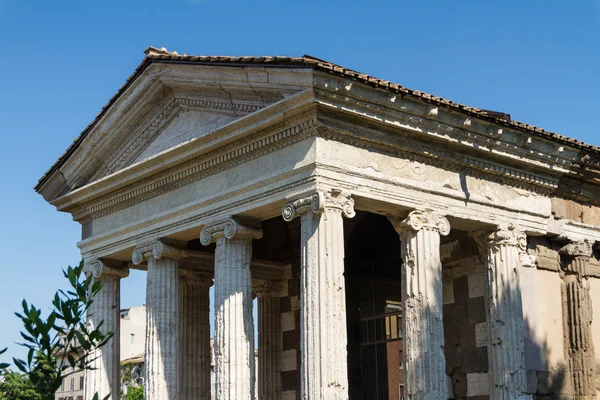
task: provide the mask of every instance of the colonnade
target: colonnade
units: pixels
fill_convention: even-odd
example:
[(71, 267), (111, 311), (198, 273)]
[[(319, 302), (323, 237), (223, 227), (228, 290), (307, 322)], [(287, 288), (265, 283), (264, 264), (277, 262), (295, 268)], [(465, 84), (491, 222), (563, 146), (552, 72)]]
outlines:
[[(344, 246), (343, 219), (355, 216), (354, 202), (348, 193), (338, 190), (325, 190), (287, 203), (283, 209), (283, 219), (288, 222), (299, 216), (301, 225), (300, 296), (300, 399), (348, 399), (347, 343), (344, 275)], [(209, 289), (213, 282), (211, 276), (179, 270), (180, 260), (186, 257), (186, 251), (160, 242), (136, 248), (133, 254), (134, 265), (147, 264), (147, 313), (145, 387), (147, 400), (210, 399), (210, 353)], [(404, 218), (389, 217), (401, 240), (403, 265), (402, 282), (405, 382), (405, 392), (408, 399), (446, 399), (447, 395), (444, 349), (442, 279), (439, 238), (450, 233), (450, 222), (441, 213), (429, 209), (413, 210)], [(260, 226), (244, 224), (232, 218), (205, 225), (200, 234), (202, 245), (216, 243), (214, 285), (214, 349), (216, 370), (215, 397), (220, 400), (255, 399), (254, 323), (252, 313), (253, 291), (250, 264), (252, 257), (252, 241), (263, 236)], [(511, 226), (500, 226), (496, 230), (478, 235), (478, 239), (486, 261), (490, 380), (491, 399), (527, 399), (523, 341), (523, 321), (518, 271), (526, 235)], [(281, 398), (279, 370), (281, 347), (281, 332), (277, 284), (266, 284), (254, 290), (259, 300), (259, 335), (258, 392), (260, 400), (277, 400)], [(105, 283), (91, 316), (92, 321), (104, 320), (105, 329), (118, 332), (118, 280), (127, 274), (102, 266), (93, 274)], [(119, 377), (114, 370), (119, 358), (118, 344), (105, 347), (95, 370), (87, 371), (87, 395), (97, 390), (101, 397), (112, 392), (112, 399), (119, 399)], [(586, 271), (574, 273), (579, 288)]]

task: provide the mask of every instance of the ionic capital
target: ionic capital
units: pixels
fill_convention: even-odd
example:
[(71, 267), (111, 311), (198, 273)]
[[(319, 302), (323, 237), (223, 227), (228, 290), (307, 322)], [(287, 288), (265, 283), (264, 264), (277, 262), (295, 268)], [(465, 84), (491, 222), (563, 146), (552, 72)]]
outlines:
[(499, 225), (494, 232), (485, 234), (475, 239), (490, 247), (512, 246), (517, 247), (520, 252), (526, 252), (527, 246), (527, 237), (525, 233), (521, 231), (513, 224), (509, 224), (507, 225)]
[(95, 260), (86, 265), (84, 273), (85, 272), (89, 277), (90, 273), (95, 279), (118, 278), (125, 278), (129, 276), (129, 268), (125, 267), (120, 268), (114, 267), (110, 267), (106, 265), (100, 260)]
[(205, 226), (200, 233), (200, 241), (202, 245), (207, 246), (214, 242), (220, 237), (224, 237), (228, 239), (236, 238), (257, 239), (261, 239), (263, 234), (262, 229), (243, 225), (234, 219), (231, 218), (213, 225)]
[(451, 229), (450, 224), (447, 218), (438, 212), (431, 209), (427, 209), (423, 210), (415, 210), (410, 213), (407, 218), (403, 219), (396, 217), (388, 217), (388, 218), (398, 233), (402, 234), (408, 231), (419, 231), (422, 229), (436, 231), (441, 235), (445, 236), (449, 234)]
[(283, 282), (268, 282), (263, 284), (255, 286), (254, 285), (252, 289), (255, 296), (259, 298), (266, 297), (281, 297), (283, 293)]
[(201, 272), (190, 270), (186, 270), (180, 269), (180, 276), (181, 280), (184, 284), (189, 285), (201, 286), (206, 288), (210, 288), (214, 283), (213, 278), (211, 274), (205, 272)]
[(576, 258), (591, 258), (593, 251), (592, 247), (593, 243), (588, 240), (581, 240), (583, 241), (573, 242), (568, 244), (564, 246), (559, 250), (559, 254), (569, 257)]
[(339, 209), (346, 218), (353, 218), (356, 213), (354, 209), (354, 201), (349, 193), (338, 189), (331, 189), (324, 191), (318, 191), (307, 197), (291, 201), (285, 204), (282, 211), (282, 216), (284, 220), (288, 222), (293, 220), (297, 216), (309, 211), (316, 213), (322, 213), (328, 208)]
[(187, 255), (186, 251), (178, 248), (167, 245), (160, 241), (156, 242), (136, 248), (132, 255), (132, 261), (135, 265), (139, 265), (146, 261), (153, 259), (157, 260), (163, 258), (177, 259), (178, 260), (186, 257)]

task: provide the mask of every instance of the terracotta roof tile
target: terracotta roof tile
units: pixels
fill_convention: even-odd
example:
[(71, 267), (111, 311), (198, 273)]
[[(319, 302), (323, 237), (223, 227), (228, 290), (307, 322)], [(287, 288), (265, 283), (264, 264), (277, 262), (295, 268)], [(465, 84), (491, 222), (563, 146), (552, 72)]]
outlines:
[(233, 64), (253, 64), (262, 63), (277, 64), (290, 67), (309, 67), (340, 74), (366, 83), (409, 95), (429, 102), (466, 112), (485, 119), (511, 127), (542, 135), (552, 139), (567, 143), (592, 152), (600, 153), (600, 148), (566, 136), (544, 130), (544, 129), (516, 121), (509, 121), (491, 116), (486, 112), (480, 109), (453, 102), (447, 99), (407, 88), (395, 83), (373, 77), (369, 75), (357, 72), (312, 56), (306, 55), (299, 57), (271, 56), (200, 56), (180, 55), (175, 52), (169, 52), (165, 48), (159, 49), (152, 46), (145, 50), (146, 56), (131, 76), (127, 79), (125, 83), (101, 110), (96, 117), (73, 142), (66, 151), (40, 179), (34, 190), (39, 189), (53, 171), (57, 169), (75, 149), (88, 133), (99, 121), (107, 110), (145, 69), (154, 62), (173, 61), (198, 63)]

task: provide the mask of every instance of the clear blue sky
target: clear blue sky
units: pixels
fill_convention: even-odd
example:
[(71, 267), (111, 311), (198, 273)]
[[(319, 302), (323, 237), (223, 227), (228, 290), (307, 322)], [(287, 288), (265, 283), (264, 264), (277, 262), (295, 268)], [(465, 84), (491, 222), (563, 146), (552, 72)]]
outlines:
[[(600, 0), (456, 1), (381, 1), (365, 2), (310, 0), (298, 2), (268, 1), (251, 2), (208, 0), (37, 1), (0, 0), (0, 134), (3, 152), (0, 162), (0, 249), (2, 272), (0, 279), (0, 346), (11, 345), (11, 355), (16, 353), (19, 325), (11, 311), (18, 309), (23, 296), (40, 306), (47, 306), (54, 291), (62, 284), (60, 269), (80, 261), (76, 244), (81, 231), (68, 215), (58, 213), (31, 189), (38, 179), (94, 117), (138, 65), (148, 44), (197, 55), (313, 55), (372, 75), (473, 106), (510, 113), (514, 118), (600, 146), (600, 129), (597, 122), (600, 105)], [(123, 307), (144, 303), (144, 273), (138, 273), (123, 281)]]

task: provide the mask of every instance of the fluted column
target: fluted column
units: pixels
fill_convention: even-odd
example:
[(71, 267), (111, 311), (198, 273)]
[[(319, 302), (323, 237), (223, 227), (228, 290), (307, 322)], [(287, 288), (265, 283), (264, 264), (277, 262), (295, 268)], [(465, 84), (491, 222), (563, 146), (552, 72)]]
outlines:
[(353, 199), (346, 192), (335, 190), (319, 191), (312, 196), (287, 203), (283, 210), (283, 220), (290, 221), (301, 214), (301, 286), (300, 290), (301, 368), (301, 399), (348, 400), (347, 343), (344, 269), (344, 251), (343, 216), (350, 218), (355, 215)]
[(150, 245), (136, 248), (133, 254), (132, 260), (135, 266), (147, 261), (146, 322), (145, 364), (145, 377), (144, 388), (146, 400), (180, 400), (181, 361), (180, 322), (180, 283), (179, 260), (186, 256), (184, 251), (164, 244), (160, 241)]
[(214, 343), (216, 371), (215, 395), (218, 400), (234, 400), (255, 399), (254, 323), (252, 313), (252, 287), (250, 265), (252, 254), (252, 240), (261, 238), (263, 233), (260, 229), (243, 226), (232, 218), (214, 225), (206, 226), (200, 234), (200, 241), (204, 246), (216, 241), (215, 262), (215, 286), (214, 290), (215, 306), (215, 334)]
[(531, 396), (526, 394), (527, 387), (524, 357), (524, 332), (521, 290), (519, 282), (520, 253), (524, 252), (527, 246), (526, 235), (518, 230), (512, 225), (507, 226), (499, 226), (495, 232), (475, 238), (481, 244), (485, 254), (487, 275), (486, 286), (486, 296), (489, 345), (488, 349), (490, 382), (490, 400), (500, 400), (531, 399)]
[(590, 296), (590, 288), (588, 280), (590, 273), (589, 263), (592, 255), (592, 244), (587, 241), (573, 242), (561, 248), (560, 253), (565, 261), (566, 267), (562, 286), (563, 322), (565, 329), (565, 348), (568, 354), (569, 366), (573, 389), (573, 393), (577, 399), (589, 399), (596, 398), (595, 371), (595, 352), (592, 337), (592, 304)]
[(442, 268), (440, 256), (440, 235), (446, 235), (451, 231), (448, 219), (436, 212), (428, 209), (412, 211), (406, 219), (389, 217), (400, 236), (403, 263), (402, 272), (402, 290), (404, 346), (405, 380), (406, 399), (416, 400), (447, 399), (444, 347), (442, 281)]
[(254, 288), (254, 292), (258, 299), (258, 400), (276, 400), (280, 399), (281, 393), (281, 384), (280, 369), (282, 345), (281, 338), (282, 334), (280, 316), (280, 303), (281, 283), (268, 283)]
[(113, 331), (114, 335), (101, 349), (96, 350), (91, 356), (93, 360), (90, 365), (91, 369), (85, 371), (85, 383), (84, 388), (85, 400), (93, 399), (94, 394), (98, 393), (100, 399), (110, 394), (112, 400), (119, 400), (120, 394), (120, 279), (129, 276), (129, 270), (125, 268), (110, 268), (100, 261), (93, 261), (85, 273), (92, 274), (94, 280), (102, 282), (102, 287), (96, 295), (88, 312), (88, 322), (93, 330), (101, 323), (100, 331), (105, 334)]
[(210, 324), (210, 309), (209, 290), (213, 283), (212, 276), (204, 273), (187, 270), (182, 270), (180, 275), (181, 301), (182, 366), (181, 371), (182, 384), (181, 389), (181, 400), (210, 400), (211, 396)]

